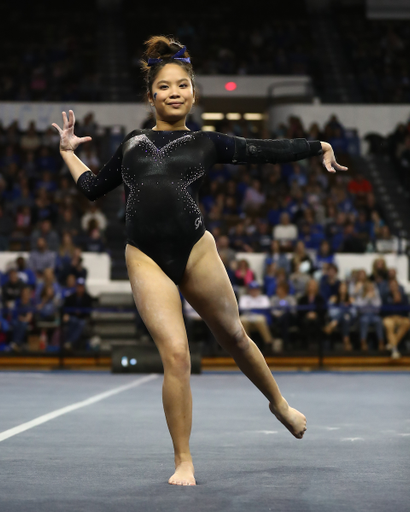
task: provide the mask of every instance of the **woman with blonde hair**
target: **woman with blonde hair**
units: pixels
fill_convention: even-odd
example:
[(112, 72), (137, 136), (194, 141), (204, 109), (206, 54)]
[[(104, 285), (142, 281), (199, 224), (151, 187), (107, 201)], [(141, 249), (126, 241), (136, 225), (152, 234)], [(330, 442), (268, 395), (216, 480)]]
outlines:
[(196, 99), (195, 77), (186, 47), (174, 40), (163, 36), (156, 36), (147, 41), (146, 60), (144, 66), (148, 100), (156, 115), (156, 125), (151, 129), (137, 129), (128, 134), (111, 159), (96, 176), (75, 156), (74, 151), (79, 144), (89, 141), (90, 137), (75, 137), (74, 132), (74, 112), (63, 113), (64, 127), (52, 124), (61, 133), (60, 152), (80, 190), (91, 200), (99, 198), (123, 183), (126, 191), (126, 222), (127, 242), (125, 254), (128, 271), (136, 306), (159, 350), (164, 365), (163, 405), (174, 448), (175, 471), (169, 480), (170, 485), (195, 485), (194, 469), (189, 444), (192, 420), (192, 399), (190, 385), (190, 357), (178, 286), (184, 297), (205, 321), (217, 340), (232, 356), (240, 368), (267, 398), (270, 410), (296, 438), (301, 439), (306, 429), (306, 416), (288, 405), (256, 344), (249, 338), (240, 321), (236, 298), (224, 266), (218, 254), (213, 236), (205, 228), (201, 212), (198, 207), (198, 190), (207, 171), (216, 163), (270, 163), (295, 161), (323, 153), (323, 162), (329, 173), (347, 169), (336, 162), (332, 148), (328, 143), (303, 139), (286, 140), (250, 139), (215, 132), (191, 131), (186, 127), (186, 119)]

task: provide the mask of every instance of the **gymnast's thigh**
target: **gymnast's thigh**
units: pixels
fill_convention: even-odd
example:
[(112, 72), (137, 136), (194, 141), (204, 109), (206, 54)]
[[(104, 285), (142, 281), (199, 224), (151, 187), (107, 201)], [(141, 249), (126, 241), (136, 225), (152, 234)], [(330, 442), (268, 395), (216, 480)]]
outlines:
[(179, 286), (184, 297), (205, 321), (219, 342), (231, 341), (233, 337), (243, 336), (244, 330), (240, 320), (237, 301), (229, 278), (223, 263), (218, 254), (214, 238), (210, 232), (206, 231), (202, 238), (195, 244), (192, 250), (182, 279)]
[(128, 273), (136, 306), (142, 319), (163, 357), (170, 348), (174, 351), (188, 351), (188, 341), (183, 317), (181, 300), (177, 286), (150, 257), (138, 249), (127, 244), (125, 254)]

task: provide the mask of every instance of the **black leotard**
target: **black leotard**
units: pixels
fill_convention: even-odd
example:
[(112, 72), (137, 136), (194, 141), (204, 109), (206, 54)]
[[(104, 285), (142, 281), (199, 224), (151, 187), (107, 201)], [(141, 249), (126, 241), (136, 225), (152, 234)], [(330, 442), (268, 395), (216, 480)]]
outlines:
[(156, 131), (149, 129), (133, 131), (126, 136), (114, 155), (96, 176), (90, 171), (84, 172), (77, 181), (77, 187), (92, 201), (108, 193), (123, 182), (126, 196), (126, 242), (138, 248), (154, 260), (169, 277), (178, 285), (181, 280), (192, 248), (205, 232), (203, 218), (198, 207), (198, 192), (206, 172), (216, 163), (246, 163), (295, 161), (309, 156), (322, 154), (320, 141), (309, 142), (305, 139), (283, 140), (269, 140), (247, 139), (225, 135), (221, 133), (183, 130), (173, 131)]

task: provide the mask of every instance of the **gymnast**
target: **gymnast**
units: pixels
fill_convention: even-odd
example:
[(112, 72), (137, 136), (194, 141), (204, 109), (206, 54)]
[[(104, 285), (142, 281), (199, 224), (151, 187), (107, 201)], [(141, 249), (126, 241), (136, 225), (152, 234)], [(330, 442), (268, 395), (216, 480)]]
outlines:
[(306, 417), (288, 405), (259, 349), (246, 333), (239, 318), (238, 305), (226, 271), (217, 251), (214, 237), (205, 228), (203, 218), (198, 207), (198, 191), (208, 170), (216, 163), (271, 163), (295, 161), (316, 155), (323, 155), (323, 164), (329, 172), (347, 169), (336, 162), (332, 148), (329, 143), (304, 139), (282, 140), (247, 139), (215, 132), (191, 131), (186, 127), (186, 118), (195, 101), (195, 77), (188, 52), (178, 41), (162, 36), (154, 36), (146, 42), (147, 61), (143, 61), (148, 100), (156, 112), (156, 125), (151, 129), (136, 129), (127, 135), (113, 156), (97, 175), (93, 174), (75, 154), (75, 149), (92, 137), (77, 137), (74, 133), (74, 111), (63, 112), (63, 129), (53, 122), (60, 135), (60, 152), (72, 175), (77, 187), (89, 200), (94, 201), (123, 183), (126, 196), (126, 237), (125, 254), (127, 269), (136, 306), (160, 353), (164, 369), (162, 394), (164, 410), (174, 449), (175, 471), (167, 482), (176, 485), (196, 485), (189, 443), (192, 420), (192, 398), (190, 384), (190, 355), (178, 287), (185, 298), (208, 325), (219, 344), (231, 354), (239, 368), (267, 398), (270, 411), (297, 439), (301, 439), (306, 431)]

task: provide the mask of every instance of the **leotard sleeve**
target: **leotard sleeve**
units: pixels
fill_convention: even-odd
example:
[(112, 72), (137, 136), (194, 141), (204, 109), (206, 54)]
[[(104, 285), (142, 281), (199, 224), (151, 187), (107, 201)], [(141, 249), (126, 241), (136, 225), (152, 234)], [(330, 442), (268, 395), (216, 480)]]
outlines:
[(76, 187), (91, 201), (94, 201), (112, 191), (122, 183), (122, 172), (121, 172), (123, 152), (123, 145), (128, 139), (137, 134), (135, 130), (126, 136), (111, 158), (102, 168), (96, 176), (90, 171), (86, 171), (80, 175), (76, 183)]
[(207, 132), (207, 134), (214, 144), (216, 151), (218, 163), (232, 163), (236, 164), (247, 163), (275, 163), (297, 161), (312, 156), (318, 156), (323, 153), (320, 141), (308, 141), (304, 138), (288, 139), (252, 139), (235, 136), (231, 136), (216, 132)]

